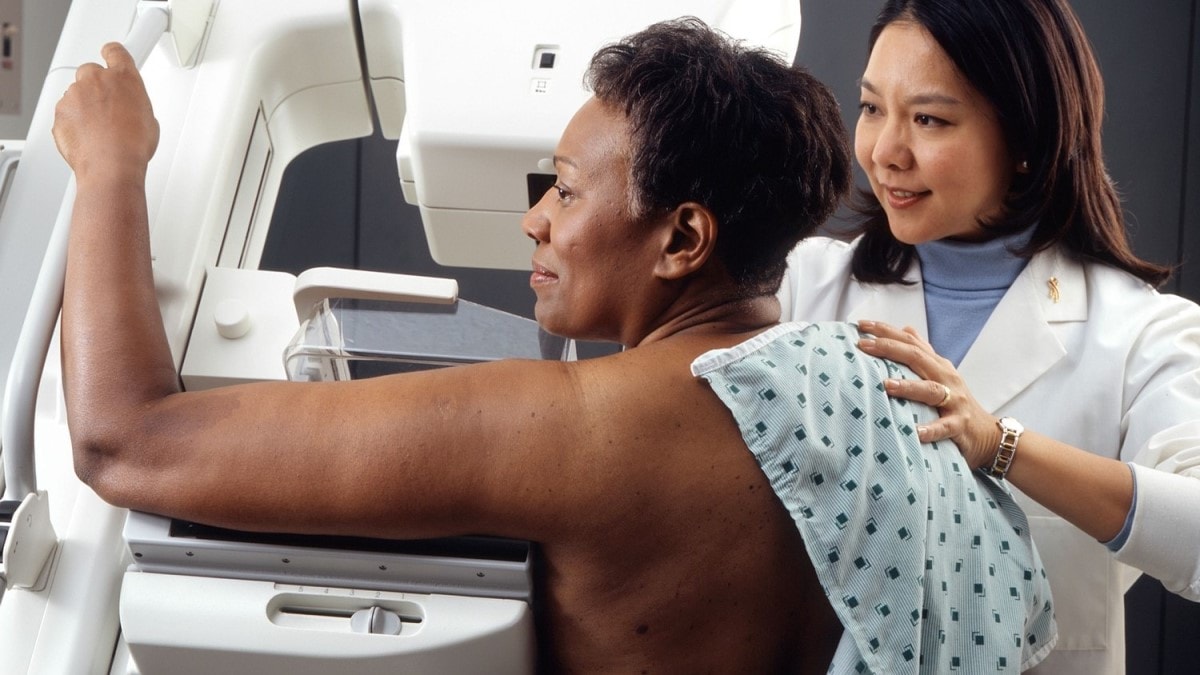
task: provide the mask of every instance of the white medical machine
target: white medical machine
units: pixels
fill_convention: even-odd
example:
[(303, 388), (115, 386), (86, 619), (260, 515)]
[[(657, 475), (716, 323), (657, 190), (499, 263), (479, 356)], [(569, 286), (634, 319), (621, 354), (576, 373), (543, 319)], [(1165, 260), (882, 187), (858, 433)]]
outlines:
[(581, 75), (595, 49), (661, 19), (693, 14), (739, 38), (794, 58), (801, 25), (798, 0), (615, 0), (593, 5), (525, 0), (73, 0), (26, 137), (18, 140), (0, 218), (0, 372), (4, 379), (0, 576), (0, 674), (313, 673), (529, 673), (535, 668), (535, 545), (480, 536), (426, 541), (388, 541), (341, 537), (255, 536), (111, 508), (75, 478), (62, 400), (55, 321), (61, 296), (60, 250), (74, 186), (50, 136), (54, 106), (81, 63), (96, 60), (105, 41), (140, 40), (146, 44), (142, 71), (162, 132), (147, 180), (153, 266), (166, 332), (186, 389), (258, 380), (340, 378), (506, 357), (572, 358), (570, 344), (550, 339), (528, 321), (458, 299), (454, 280), (321, 268), (295, 275), (257, 270), (284, 169), (298, 154), (321, 143), (364, 137), (376, 130), (398, 142), (397, 160), (404, 197), (418, 207), (432, 254), (443, 265), (528, 270), (532, 248), (517, 226), (521, 215), (546, 186), (554, 147), (566, 122), (587, 96)]

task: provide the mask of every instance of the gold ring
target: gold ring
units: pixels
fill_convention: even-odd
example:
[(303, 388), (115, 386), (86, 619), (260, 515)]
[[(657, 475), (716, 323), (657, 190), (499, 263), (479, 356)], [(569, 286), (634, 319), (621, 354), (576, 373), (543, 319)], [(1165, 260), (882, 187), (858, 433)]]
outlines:
[(946, 405), (951, 398), (952, 394), (950, 388), (943, 384), (942, 386), (944, 393), (942, 399), (934, 407), (940, 408)]

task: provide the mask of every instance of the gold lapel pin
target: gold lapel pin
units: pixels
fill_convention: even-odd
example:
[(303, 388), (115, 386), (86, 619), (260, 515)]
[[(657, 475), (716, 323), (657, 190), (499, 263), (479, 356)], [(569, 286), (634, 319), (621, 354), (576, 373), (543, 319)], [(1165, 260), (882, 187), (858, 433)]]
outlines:
[(1061, 297), (1058, 279), (1054, 276), (1048, 278), (1049, 296), (1054, 303), (1058, 303)]

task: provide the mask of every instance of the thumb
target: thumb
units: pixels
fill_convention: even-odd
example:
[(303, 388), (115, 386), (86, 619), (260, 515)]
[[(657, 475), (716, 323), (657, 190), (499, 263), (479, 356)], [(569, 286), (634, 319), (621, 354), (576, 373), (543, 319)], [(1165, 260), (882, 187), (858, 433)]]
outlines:
[(105, 61), (108, 68), (116, 70), (124, 70), (131, 69), (136, 70), (136, 66), (132, 57), (122, 44), (118, 42), (110, 42), (101, 47), (101, 56)]

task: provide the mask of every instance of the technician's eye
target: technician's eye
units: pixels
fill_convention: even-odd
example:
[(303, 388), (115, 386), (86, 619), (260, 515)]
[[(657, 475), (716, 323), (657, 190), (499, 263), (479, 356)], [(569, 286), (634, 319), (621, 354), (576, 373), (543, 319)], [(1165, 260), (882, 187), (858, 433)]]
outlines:
[(944, 126), (945, 124), (944, 120), (927, 114), (918, 114), (914, 116), (914, 121), (918, 126), (933, 127)]

